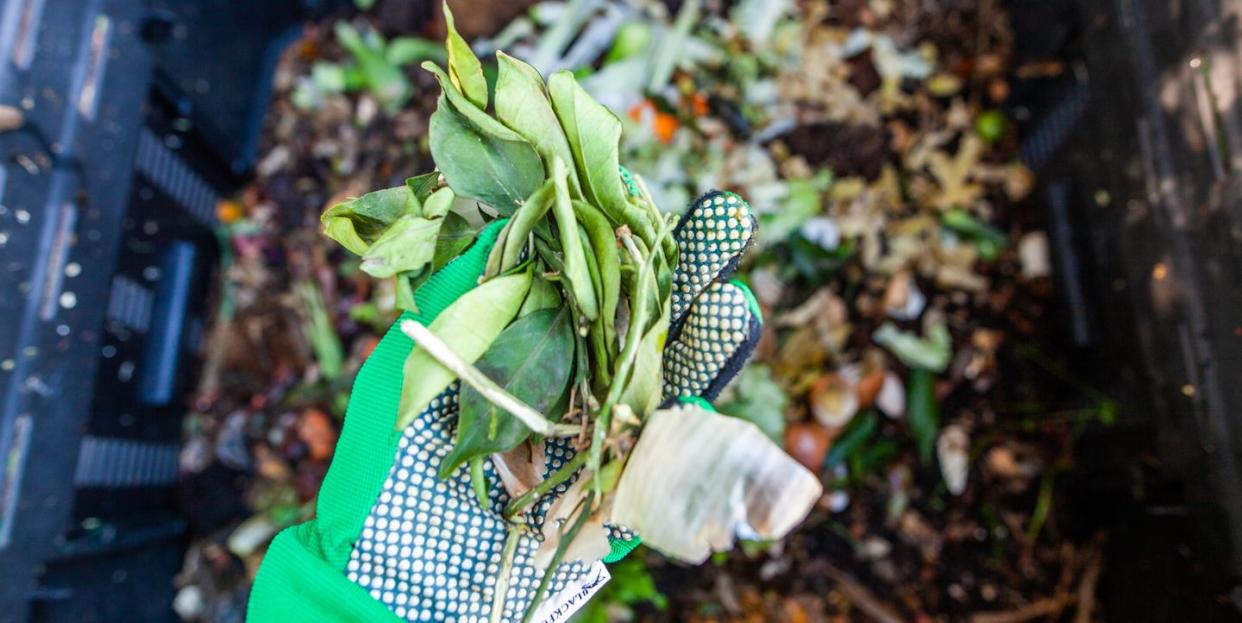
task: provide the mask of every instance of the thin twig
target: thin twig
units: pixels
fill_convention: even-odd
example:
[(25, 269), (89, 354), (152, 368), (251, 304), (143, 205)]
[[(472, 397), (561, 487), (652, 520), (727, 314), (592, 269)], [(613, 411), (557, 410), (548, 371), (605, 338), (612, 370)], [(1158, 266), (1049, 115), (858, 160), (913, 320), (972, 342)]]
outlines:
[(510, 576), (515, 556), (516, 548), (520, 540), (520, 535), (523, 528), (521, 524), (511, 524), (509, 528), (502, 555), (502, 565), (495, 586), (490, 617), (490, 623), (500, 623), (503, 619), (503, 612), (507, 597)]
[(573, 436), (578, 432), (576, 427), (557, 425), (547, 419), (538, 412), (502, 388), (476, 368), (462, 359), (445, 343), (424, 325), (415, 320), (406, 320), (401, 323), (401, 330), (421, 348), (466, 383), (482, 394), (484, 398), (513, 415), (534, 432), (549, 437)]
[(871, 591), (857, 581), (851, 576), (827, 562), (826, 573), (836, 584), (838, 588), (847, 599), (869, 617), (881, 623), (902, 623), (902, 618), (891, 609), (876, 598)]
[(505, 511), (505, 519), (510, 519), (529, 506), (552, 489), (570, 478), (582, 467), (589, 455), (585, 452), (579, 452), (554, 473), (508, 505)]
[(1074, 602), (1074, 596), (1066, 594), (1038, 600), (1029, 604), (1013, 610), (979, 613), (971, 616), (971, 623), (1021, 623), (1035, 619), (1059, 614), (1065, 608)]
[(1099, 544), (1104, 539), (1097, 536), (1097, 545), (1092, 548), (1088, 555), (1088, 559), (1078, 591), (1077, 598), (1077, 610), (1074, 623), (1090, 623), (1093, 619), (1095, 604), (1095, 596), (1103, 565), (1103, 553)]

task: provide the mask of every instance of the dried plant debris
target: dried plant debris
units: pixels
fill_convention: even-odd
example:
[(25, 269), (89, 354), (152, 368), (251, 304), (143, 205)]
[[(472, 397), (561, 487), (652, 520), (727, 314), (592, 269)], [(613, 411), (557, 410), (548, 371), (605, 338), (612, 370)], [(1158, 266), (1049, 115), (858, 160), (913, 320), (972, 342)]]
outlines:
[[(779, 545), (741, 517), (710, 525), (755, 528), (755, 534), (734, 530), (741, 552), (708, 554), (714, 564), (688, 572), (652, 556), (635, 555), (587, 620), (625, 620), (626, 612), (679, 620), (821, 620), (860, 613), (873, 618), (953, 618), (972, 613), (1015, 613), (1035, 603), (1069, 610), (1089, 555), (1069, 558), (1057, 499), (1062, 472), (1073, 467), (1075, 435), (1116, 418), (1116, 406), (1108, 398), (1067, 379), (1057, 358), (1046, 353), (1046, 298), (1053, 268), (1048, 241), (1023, 201), (1033, 176), (1015, 159), (1020, 124), (1008, 118), (1008, 82), (1031, 67), (1012, 68), (1012, 37), (1001, 4), (993, 0), (765, 0), (539, 2), (497, 31), (445, 47), (380, 20), (390, 0), (348, 21), (336, 19), (310, 27), (281, 60), (257, 178), (241, 195), (219, 206), (230, 253), (182, 461), (196, 490), (241, 491), (230, 515), (199, 518), (178, 608), (187, 619), (220, 620), (264, 549), (261, 536), (307, 517), (330, 457), (353, 372), (399, 312), (414, 303), (410, 293), (468, 244), (495, 214), (582, 221), (580, 203), (630, 227), (631, 235), (652, 242), (666, 222), (641, 211), (609, 172), (622, 163), (645, 182), (644, 201), (673, 214), (711, 187), (746, 196), (759, 217), (757, 253), (738, 268), (769, 319), (750, 364), (718, 402), (722, 412), (756, 426), (745, 445), (755, 452), (774, 443), (816, 477), (823, 494), (807, 524)], [(564, 328), (586, 327), (620, 346), (632, 319), (614, 314), (635, 294), (625, 279), (620, 289), (595, 282), (591, 259), (602, 264), (590, 227), (555, 284), (533, 270), (522, 303), (498, 299), (492, 337), (549, 353), (564, 351)], [(562, 392), (559, 372), (545, 380), (539, 395), (558, 394), (571, 408), (523, 393), (521, 364), (451, 340), (445, 327), (428, 327), (455, 351), (552, 426), (575, 425), (590, 439), (583, 389), (605, 400), (609, 383), (585, 388), (572, 376)], [(502, 443), (464, 441), (463, 461), (487, 456), (511, 493), (531, 489), (529, 428), (519, 422)], [(647, 386), (634, 380), (617, 401), (616, 420), (658, 422)], [(505, 282), (527, 258), (518, 237), (500, 247), (489, 282)], [(477, 150), (456, 139), (471, 131), (483, 166), (455, 167), (436, 151)], [(700, 556), (726, 537), (683, 538), (675, 533), (661, 544)], [(498, 409), (474, 388), (470, 417), (490, 422)], [(471, 14), (514, 14), (484, 2), (453, 3)], [(644, 337), (660, 334), (661, 315), (640, 318)], [(617, 446), (637, 458), (653, 440)], [(419, 69), (420, 62), (448, 63), (441, 76)], [(320, 236), (318, 216), (346, 253)]]

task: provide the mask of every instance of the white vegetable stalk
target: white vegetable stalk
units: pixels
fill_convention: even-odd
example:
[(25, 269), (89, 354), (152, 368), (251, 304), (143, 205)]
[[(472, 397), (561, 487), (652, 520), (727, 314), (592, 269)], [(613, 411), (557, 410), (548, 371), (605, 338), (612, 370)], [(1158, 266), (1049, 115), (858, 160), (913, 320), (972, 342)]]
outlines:
[(415, 341), (417, 345), (463, 381), (471, 386), (490, 402), (512, 414), (534, 432), (549, 437), (576, 436), (580, 431), (578, 426), (556, 424), (548, 420), (541, 414), (502, 388), (476, 368), (462, 359), (445, 343), (424, 325), (415, 320), (404, 320), (400, 327), (403, 333)]

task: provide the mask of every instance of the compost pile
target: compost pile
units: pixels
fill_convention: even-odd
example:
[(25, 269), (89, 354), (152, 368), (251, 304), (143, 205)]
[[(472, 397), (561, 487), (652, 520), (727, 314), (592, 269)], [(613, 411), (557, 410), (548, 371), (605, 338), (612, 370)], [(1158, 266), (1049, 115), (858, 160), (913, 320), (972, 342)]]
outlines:
[[(539, 4), (505, 24), (460, 26), (481, 58), (501, 49), (547, 77), (562, 70), (625, 121), (620, 160), (643, 180), (647, 202), (671, 213), (712, 187), (745, 196), (759, 216), (759, 248), (739, 271), (763, 306), (766, 324), (755, 358), (720, 399), (720, 412), (747, 419), (820, 478), (825, 491), (807, 523), (782, 542), (747, 541), (694, 572), (643, 550), (614, 567), (612, 583), (582, 616), (589, 621), (617, 619), (818, 621), (843, 616), (895, 621), (976, 615), (982, 620), (1024, 620), (1074, 611), (1089, 620), (1101, 562), (1098, 545), (1063, 530), (1056, 482), (1074, 463), (1074, 439), (1088, 426), (1112, 419), (1112, 402), (1069, 378), (1041, 343), (1050, 271), (1046, 239), (1023, 204), (1033, 177), (1016, 159), (1020, 128), (1006, 111), (1010, 80), (1022, 73), (1061, 71), (1055, 64), (1014, 67), (1006, 17), (993, 0), (781, 2), (573, 2)], [(282, 59), (255, 182), (219, 209), (227, 255), (201, 385), (188, 423), (182, 462), (189, 495), (227, 500), (192, 518), (200, 534), (187, 556), (176, 606), (186, 620), (241, 620), (250, 582), (271, 536), (308, 517), (333, 452), (353, 375), (409, 297), (397, 281), (368, 277), (364, 263), (322, 235), (323, 210), (433, 169), (427, 128), (441, 91), (435, 75), (417, 67), (423, 61), (451, 63), (430, 32), (402, 32), (391, 3), (313, 25)], [(485, 2), (453, 3), (458, 16), (490, 14)]]

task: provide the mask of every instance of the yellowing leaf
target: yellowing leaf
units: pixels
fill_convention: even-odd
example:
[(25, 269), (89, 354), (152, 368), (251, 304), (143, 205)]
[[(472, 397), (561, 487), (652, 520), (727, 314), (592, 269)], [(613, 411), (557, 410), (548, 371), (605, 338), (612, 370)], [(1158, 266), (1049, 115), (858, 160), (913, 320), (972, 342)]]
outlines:
[(371, 245), (363, 256), (361, 267), (363, 271), (374, 277), (385, 278), (402, 272), (421, 271), (433, 260), (437, 238), (444, 218), (428, 219), (411, 215), (407, 215), (400, 218)]
[(553, 161), (554, 196), (552, 210), (559, 231), (563, 257), (563, 276), (568, 282), (569, 288), (577, 303), (580, 312), (590, 321), (598, 317), (599, 306), (591, 279), (577, 221), (573, 209), (568, 189), (566, 165), (558, 158)]
[(643, 337), (639, 345), (634, 367), (620, 400), (641, 417), (653, 412), (659, 405), (662, 399), (663, 377), (663, 353), (669, 329), (669, 312), (667, 308), (662, 316)]
[(335, 240), (357, 255), (363, 255), (371, 244), (375, 241), (404, 214), (418, 214), (417, 201), (411, 201), (411, 194), (405, 185), (376, 191), (337, 204), (325, 211), (321, 217), (326, 235)]
[(473, 104), (482, 109), (487, 108), (488, 98), (488, 90), (481, 63), (474, 54), (469, 45), (456, 30), (454, 17), (446, 1), (443, 6), (447, 30), (446, 43), (446, 50), (448, 58), (449, 74), (453, 83)]
[(786, 454), (751, 423), (690, 405), (675, 408), (656, 411), (647, 422), (618, 483), (610, 522), (628, 527), (642, 535), (643, 543), (673, 558), (695, 564), (704, 562), (712, 552), (730, 549), (736, 534), (752, 539), (780, 539), (805, 517), (823, 491), (818, 478)]

